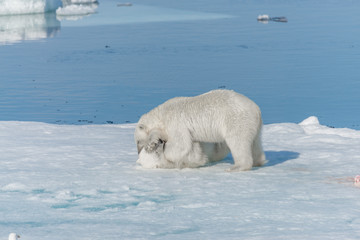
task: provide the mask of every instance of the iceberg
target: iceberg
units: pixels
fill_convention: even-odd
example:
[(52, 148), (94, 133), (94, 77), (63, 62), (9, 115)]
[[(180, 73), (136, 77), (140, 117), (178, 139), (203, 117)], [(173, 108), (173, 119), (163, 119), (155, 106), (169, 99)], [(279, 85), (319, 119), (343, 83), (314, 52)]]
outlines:
[(64, 20), (76, 21), (86, 16), (93, 14), (97, 12), (96, 10), (98, 7), (98, 2), (93, 0), (84, 0), (80, 1), (76, 0), (64, 0), (63, 3), (64, 3), (63, 7), (59, 7), (56, 11), (57, 19), (61, 21)]
[(36, 14), (20, 15), (16, 15), (0, 16), (0, 45), (13, 44), (21, 41), (30, 40), (36, 40), (43, 39), (55, 36), (60, 30), (60, 21), (57, 20), (55, 13), (51, 13), (47, 14)]
[(0, 0), (0, 15), (6, 15), (27, 14), (42, 13), (46, 12), (50, 12), (54, 11), (61, 6), (62, 6), (62, 1), (60, 0)]
[(60, 20), (76, 20), (84, 16), (95, 13), (98, 6), (98, 2), (94, 0), (11, 0), (0, 0), (0, 45), (12, 44), (28, 40), (38, 40), (53, 37), (60, 31), (61, 25)]
[(96, 13), (96, 8), (97, 10), (98, 5), (94, 3), (95, 4), (75, 4), (65, 5), (64, 7), (60, 7), (56, 10), (56, 14), (59, 16), (83, 16), (91, 14)]

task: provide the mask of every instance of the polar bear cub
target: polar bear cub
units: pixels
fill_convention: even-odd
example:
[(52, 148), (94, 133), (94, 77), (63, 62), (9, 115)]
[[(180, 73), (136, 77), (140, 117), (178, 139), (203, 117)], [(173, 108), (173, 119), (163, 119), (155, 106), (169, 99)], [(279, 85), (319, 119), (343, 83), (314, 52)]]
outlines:
[(229, 170), (236, 171), (250, 170), (253, 166), (262, 166), (265, 162), (265, 155), (262, 148), (261, 139), (262, 120), (260, 108), (247, 97), (230, 90), (214, 90), (207, 93), (193, 97), (177, 97), (169, 100), (155, 108), (141, 117), (135, 129), (135, 139), (139, 155), (138, 163), (146, 167), (157, 168), (179, 168), (203, 166), (209, 162), (221, 160), (231, 151), (234, 161), (234, 166)]

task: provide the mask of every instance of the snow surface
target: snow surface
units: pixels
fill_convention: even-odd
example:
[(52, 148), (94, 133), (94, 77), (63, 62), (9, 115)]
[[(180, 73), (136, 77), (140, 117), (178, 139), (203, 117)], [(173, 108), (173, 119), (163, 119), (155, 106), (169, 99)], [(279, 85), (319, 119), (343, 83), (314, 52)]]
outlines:
[(203, 168), (176, 170), (146, 170), (136, 165), (137, 153), (133, 138), (135, 124), (119, 125), (54, 125), (36, 122), (0, 122), (0, 239), (6, 239), (10, 232), (16, 232), (21, 235), (21, 239), (77, 239), (304, 239), (360, 239), (360, 189), (355, 187), (353, 178), (360, 173), (360, 131), (349, 129), (334, 129), (319, 124), (316, 117), (311, 117), (299, 124), (285, 123), (265, 125), (263, 133), (264, 148), (269, 162), (263, 167), (246, 172), (230, 173), (225, 171), (232, 163), (232, 158), (228, 157), (223, 161)]

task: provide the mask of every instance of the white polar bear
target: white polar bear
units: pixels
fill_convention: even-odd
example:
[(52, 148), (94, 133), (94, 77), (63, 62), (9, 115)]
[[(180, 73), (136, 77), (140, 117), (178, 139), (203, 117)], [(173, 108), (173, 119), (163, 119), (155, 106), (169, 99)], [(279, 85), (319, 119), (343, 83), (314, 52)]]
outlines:
[[(155, 108), (141, 117), (135, 129), (135, 141), (137, 145), (139, 156), (138, 163), (148, 167), (171, 168), (199, 167), (213, 161), (221, 160), (231, 151), (234, 161), (234, 165), (230, 170), (235, 171), (249, 170), (254, 166), (262, 166), (265, 162), (265, 155), (262, 148), (261, 139), (262, 122), (260, 108), (248, 98), (231, 90), (215, 90), (195, 97), (178, 97), (169, 100)], [(154, 163), (149, 165), (145, 164), (150, 158)]]

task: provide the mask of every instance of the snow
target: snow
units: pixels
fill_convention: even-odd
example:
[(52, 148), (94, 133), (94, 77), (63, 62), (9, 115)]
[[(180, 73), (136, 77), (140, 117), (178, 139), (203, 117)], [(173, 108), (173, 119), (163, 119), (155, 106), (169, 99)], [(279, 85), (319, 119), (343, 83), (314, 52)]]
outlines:
[(21, 234), (21, 239), (63, 239), (63, 237), (81, 239), (283, 239), (358, 239), (360, 235), (360, 189), (354, 186), (354, 177), (360, 172), (360, 131), (349, 129), (336, 129), (320, 125), (316, 117), (311, 117), (299, 124), (285, 123), (264, 125), (263, 144), (269, 162), (263, 167), (244, 172), (230, 173), (225, 171), (233, 164), (230, 156), (223, 161), (202, 168), (177, 170), (145, 169), (135, 163), (138, 158), (133, 136), (135, 124), (117, 125), (55, 125), (36, 122), (0, 122), (0, 210), (2, 217), (0, 221), (0, 238), (6, 239), (6, 233), (16, 232)]

